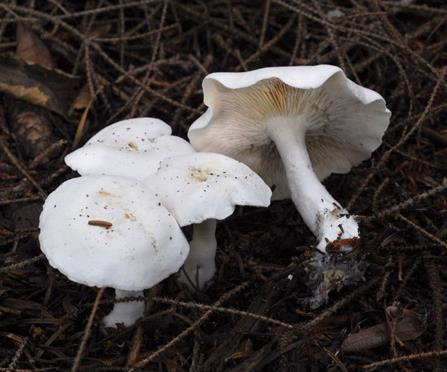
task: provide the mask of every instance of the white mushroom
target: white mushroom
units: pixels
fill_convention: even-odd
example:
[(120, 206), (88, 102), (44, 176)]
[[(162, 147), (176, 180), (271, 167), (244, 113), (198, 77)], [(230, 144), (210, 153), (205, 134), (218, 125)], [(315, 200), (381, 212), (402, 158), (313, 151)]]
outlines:
[[(40, 218), (40, 247), (52, 266), (67, 276), (70, 280), (90, 286), (116, 288), (116, 298), (138, 295), (142, 290), (152, 287), (179, 269), (188, 254), (189, 246), (177, 222), (150, 189), (138, 181), (121, 177), (101, 176), (84, 176), (66, 181), (50, 194), (46, 200)], [(112, 312), (104, 319), (105, 325), (114, 327), (116, 323), (132, 324), (143, 315), (144, 304), (138, 302), (116, 303)]]
[(190, 154), (195, 152), (189, 143), (179, 137), (171, 136), (171, 128), (161, 120), (153, 118), (138, 118), (121, 121), (106, 127), (95, 135), (82, 147), (76, 150), (65, 157), (66, 164), (83, 175), (109, 175), (129, 177), (141, 180), (156, 171), (161, 160), (168, 156)]
[(184, 265), (185, 275), (180, 280), (188, 284), (190, 280), (197, 284), (200, 289), (215, 274), (215, 254), (217, 245), (215, 237), (216, 219), (221, 220), (231, 215), (237, 205), (262, 206), (266, 207), (270, 204), (271, 190), (249, 167), (237, 161), (220, 154), (206, 153), (198, 153), (188, 156), (179, 156), (165, 159), (161, 164), (158, 172), (143, 181), (152, 189), (157, 191), (158, 196), (166, 207), (174, 216), (181, 226), (194, 225), (194, 232), (190, 247), (190, 253)]
[(347, 79), (342, 70), (334, 65), (265, 68), (249, 72), (237, 73), (214, 73), (207, 76), (203, 82), (204, 102), (209, 108), (190, 128), (188, 135), (192, 144), (197, 150), (219, 152), (243, 162), (260, 175), (270, 185), (275, 185), (274, 199), (291, 197), (306, 224), (318, 239), (318, 248), (325, 253), (328, 244), (336, 243), (339, 248), (349, 250), (359, 237), (357, 221), (332, 197), (320, 181), (332, 173), (347, 173), (352, 167), (369, 158), (372, 152), (380, 145), (382, 137), (389, 123), (390, 111), (386, 108), (384, 99), (376, 92), (358, 85)]

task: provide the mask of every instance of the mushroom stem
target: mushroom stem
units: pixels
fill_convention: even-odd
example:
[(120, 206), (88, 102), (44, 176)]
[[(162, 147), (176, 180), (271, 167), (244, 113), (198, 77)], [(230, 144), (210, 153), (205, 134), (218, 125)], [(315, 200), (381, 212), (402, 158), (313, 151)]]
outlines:
[(307, 226), (312, 231), (319, 241), (317, 248), (326, 253), (327, 245), (333, 242), (343, 240), (343, 248), (349, 250), (358, 238), (359, 234), (357, 221), (333, 198), (319, 180), (313, 170), (310, 158), (306, 148), (305, 137), (309, 124), (305, 117), (301, 116), (297, 118), (278, 117), (270, 119), (267, 125), (267, 134), (274, 143), (281, 157), (286, 173), (292, 199)]
[[(145, 305), (144, 301), (130, 301), (126, 302), (119, 302), (115, 303), (112, 311), (108, 315), (103, 318), (103, 322), (106, 327), (116, 328), (117, 324), (124, 324), (125, 327), (133, 325), (136, 321), (144, 315), (144, 311)], [(142, 291), (127, 291), (115, 289), (115, 299), (119, 300), (128, 297), (142, 296), (144, 295)]]
[(216, 226), (216, 219), (208, 219), (199, 224), (194, 224), (193, 229), (193, 238), (190, 243), (190, 252), (184, 264), (183, 269), (180, 274), (179, 281), (185, 284), (191, 288), (195, 286), (197, 289), (202, 289), (206, 283), (214, 276), (216, 270), (215, 259), (217, 243), (215, 236)]

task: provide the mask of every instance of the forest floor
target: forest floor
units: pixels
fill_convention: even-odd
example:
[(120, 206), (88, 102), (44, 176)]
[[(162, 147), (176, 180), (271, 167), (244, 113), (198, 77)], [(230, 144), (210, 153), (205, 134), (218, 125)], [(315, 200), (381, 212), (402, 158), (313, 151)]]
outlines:
[[(447, 11), (444, 0), (407, 1), (373, 0), (272, 0), (256, 1), (212, 0), (208, 1), (152, 0), (27, 1), (3, 0), (0, 9), (0, 371), (112, 371), (129, 370), (166, 371), (447, 371), (446, 313), (447, 309), (447, 105), (446, 101)], [(363, 281), (330, 294), (328, 303), (312, 311), (307, 305), (310, 292), (303, 268), (315, 240), (290, 201), (275, 202), (267, 209), (242, 208), (218, 226), (217, 277), (203, 292), (192, 293), (180, 286), (172, 276), (146, 295), (147, 315), (132, 328), (104, 329), (101, 320), (113, 304), (113, 289), (103, 291), (74, 283), (50, 266), (39, 250), (38, 219), (45, 197), (62, 182), (77, 175), (64, 164), (63, 157), (108, 124), (134, 116), (155, 116), (171, 124), (174, 134), (185, 138), (189, 125), (205, 110), (200, 82), (209, 72), (251, 70), (266, 66), (332, 64), (342, 67), (350, 79), (383, 95), (393, 115), (382, 145), (370, 159), (343, 175), (331, 175), (325, 182), (328, 191), (361, 220), (362, 241), (357, 259), (368, 265)]]

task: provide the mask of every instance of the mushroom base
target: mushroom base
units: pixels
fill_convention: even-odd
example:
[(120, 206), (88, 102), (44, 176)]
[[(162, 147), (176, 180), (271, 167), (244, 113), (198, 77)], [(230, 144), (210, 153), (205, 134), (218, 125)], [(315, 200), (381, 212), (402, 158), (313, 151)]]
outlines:
[[(127, 327), (133, 325), (139, 318), (143, 317), (144, 313), (145, 305), (144, 301), (130, 301), (126, 302), (119, 302), (114, 304), (114, 308), (108, 315), (103, 318), (103, 322), (106, 327), (116, 328), (118, 324), (122, 324)], [(142, 291), (126, 291), (115, 289), (115, 300), (123, 299), (127, 297), (131, 297), (142, 296), (144, 295)]]
[(318, 230), (322, 233), (318, 237), (319, 241), (316, 248), (322, 252), (327, 253), (345, 253), (350, 252), (357, 246), (359, 239), (359, 233), (358, 224), (354, 216), (348, 214), (347, 210), (336, 208), (335, 209), (324, 214), (325, 215), (320, 217)]

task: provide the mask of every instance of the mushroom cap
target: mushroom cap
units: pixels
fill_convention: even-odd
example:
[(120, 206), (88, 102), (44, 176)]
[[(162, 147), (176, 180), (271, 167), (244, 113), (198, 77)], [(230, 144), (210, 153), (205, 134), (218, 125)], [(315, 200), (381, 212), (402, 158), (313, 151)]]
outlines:
[(262, 206), (266, 207), (270, 204), (271, 192), (270, 188), (264, 183), (260, 177), (244, 164), (220, 154), (208, 153), (197, 153), (189, 156), (166, 158), (161, 164), (157, 173), (144, 180), (145, 184), (155, 191), (166, 207), (175, 217), (181, 226), (199, 223), (208, 219), (224, 219), (233, 213), (236, 205)]
[(65, 161), (68, 166), (82, 175), (107, 175), (129, 177), (141, 180), (156, 171), (161, 160), (170, 155), (190, 154), (195, 152), (189, 143), (179, 137), (171, 136), (171, 128), (161, 120), (153, 118), (137, 118), (118, 122), (105, 128), (92, 137), (84, 146), (69, 154), (65, 157)]
[(191, 125), (188, 136), (194, 148), (200, 151), (212, 151), (221, 153), (243, 162), (259, 174), (269, 185), (277, 185), (274, 195), (278, 199), (289, 197), (286, 175), (279, 155), (274, 144), (267, 135), (266, 127), (269, 121), (283, 117), (304, 117), (307, 124), (305, 130), (305, 140), (314, 171), (321, 181), (332, 173), (347, 173), (352, 167), (369, 158), (371, 154), (381, 143), (382, 137), (389, 123), (390, 111), (386, 108), (384, 99), (376, 92), (358, 85), (348, 79), (339, 67), (327, 65), (310, 66), (274, 67), (239, 73), (212, 73), (203, 80), (204, 101), (209, 109)]
[[(60, 185), (45, 201), (39, 225), (41, 231), (39, 237), (41, 249), (48, 259), (51, 266), (59, 270), (71, 280), (85, 285), (103, 287), (111, 287), (122, 290), (137, 291), (151, 287), (175, 272), (181, 267), (189, 252), (189, 245), (175, 219), (147, 187), (138, 181), (121, 177), (101, 176), (86, 176), (69, 180)], [(108, 223), (113, 224), (108, 228), (104, 227)]]

